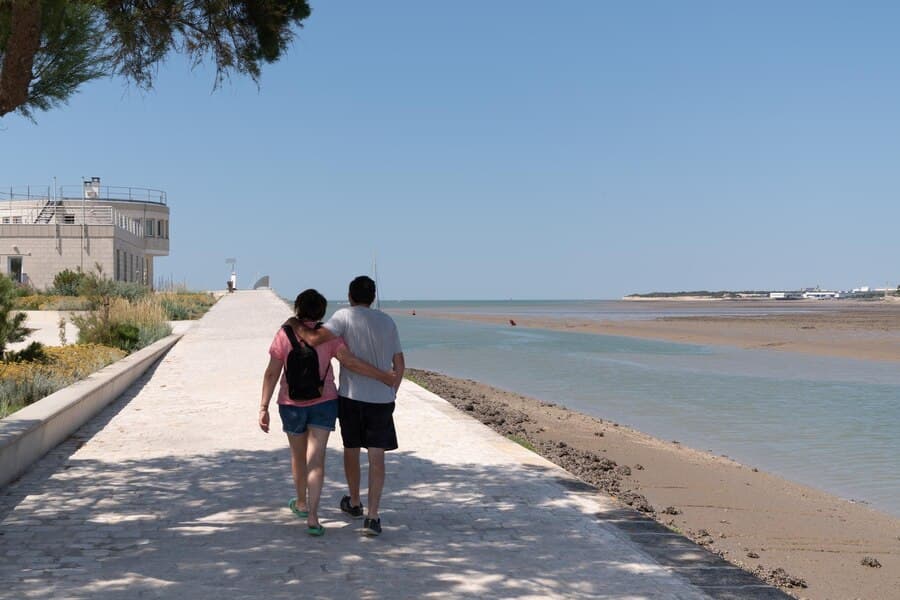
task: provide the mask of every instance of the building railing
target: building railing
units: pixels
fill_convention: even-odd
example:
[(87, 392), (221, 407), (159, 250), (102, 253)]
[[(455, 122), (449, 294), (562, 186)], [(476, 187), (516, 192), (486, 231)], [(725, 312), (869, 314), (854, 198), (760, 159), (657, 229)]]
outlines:
[(166, 191), (151, 188), (112, 186), (98, 186), (94, 188), (80, 186), (62, 186), (57, 189), (55, 197), (51, 186), (28, 186), (9, 187), (0, 189), (0, 202), (4, 202), (24, 200), (40, 201), (61, 200), (85, 200), (89, 201), (100, 200), (108, 200), (167, 204)]
[[(99, 186), (94, 193), (92, 189), (87, 200), (109, 200), (143, 202), (162, 204), (167, 204), (166, 191), (151, 188), (110, 186)], [(80, 199), (84, 197), (84, 192), (81, 186), (63, 186), (58, 189), (62, 199)]]
[[(86, 205), (83, 210), (78, 208), (49, 205), (24, 209), (20, 208), (12, 209), (0, 205), (0, 225), (14, 224), (19, 225), (44, 225), (48, 224), (71, 225), (117, 225), (116, 211), (110, 206), (99, 206), (93, 207)], [(120, 224), (120, 228), (128, 228)]]

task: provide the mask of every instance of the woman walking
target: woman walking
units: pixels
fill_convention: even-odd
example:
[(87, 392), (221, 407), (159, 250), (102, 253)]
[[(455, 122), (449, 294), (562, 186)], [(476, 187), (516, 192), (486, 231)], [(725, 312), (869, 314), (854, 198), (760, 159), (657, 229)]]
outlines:
[(324, 467), (325, 451), (330, 432), (334, 430), (338, 411), (337, 392), (331, 367), (331, 358), (337, 358), (343, 367), (380, 381), (388, 386), (395, 386), (395, 375), (393, 371), (382, 371), (355, 357), (348, 350), (342, 338), (335, 338), (314, 347), (314, 354), (318, 361), (318, 370), (314, 379), (319, 385), (312, 393), (301, 393), (297, 385), (291, 386), (285, 374), (285, 366), (292, 351), (303, 353), (309, 360), (309, 349), (302, 340), (302, 329), (317, 329), (327, 309), (327, 300), (315, 289), (307, 289), (297, 296), (293, 307), (298, 321), (279, 329), (269, 349), (270, 360), (264, 374), (258, 424), (268, 434), (270, 424), (269, 405), (276, 383), (281, 377), (277, 402), (281, 419), (290, 444), (292, 469), (296, 495), (287, 505), (298, 518), (307, 519), (307, 533), (314, 536), (323, 536), (325, 531), (318, 518), (318, 508), (324, 481)]

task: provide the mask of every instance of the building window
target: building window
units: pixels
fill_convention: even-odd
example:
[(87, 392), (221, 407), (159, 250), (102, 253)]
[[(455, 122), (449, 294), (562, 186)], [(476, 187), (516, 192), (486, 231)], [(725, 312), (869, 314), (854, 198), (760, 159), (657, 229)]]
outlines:
[(15, 224), (21, 224), (21, 216), (13, 216), (12, 219), (12, 223)]
[(154, 237), (155, 224), (153, 219), (144, 219), (144, 233), (145, 237)]
[(63, 218), (63, 223), (66, 224), (75, 224), (75, 215), (64, 215)]
[(9, 224), (10, 222), (10, 217), (3, 217), (2, 219), (2, 223), (5, 224)]
[(161, 220), (157, 220), (157, 237), (162, 238), (163, 238), (163, 221)]

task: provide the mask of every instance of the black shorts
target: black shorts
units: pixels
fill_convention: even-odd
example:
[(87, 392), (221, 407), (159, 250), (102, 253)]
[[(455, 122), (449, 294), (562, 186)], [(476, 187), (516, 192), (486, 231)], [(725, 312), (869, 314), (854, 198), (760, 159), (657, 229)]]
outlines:
[(394, 450), (398, 448), (397, 438), (392, 416), (396, 403), (383, 404), (367, 403), (339, 396), (338, 419), (344, 448), (377, 448), (387, 450)]

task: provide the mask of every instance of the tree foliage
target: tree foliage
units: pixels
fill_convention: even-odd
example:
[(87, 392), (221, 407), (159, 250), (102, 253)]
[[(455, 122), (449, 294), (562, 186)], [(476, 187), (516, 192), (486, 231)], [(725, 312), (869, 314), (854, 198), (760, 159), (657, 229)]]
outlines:
[(65, 102), (83, 83), (105, 76), (119, 75), (143, 89), (151, 89), (158, 65), (173, 52), (187, 56), (194, 66), (210, 61), (216, 66), (215, 88), (232, 73), (249, 76), (258, 83), (263, 65), (277, 61), (288, 48), (297, 29), (311, 13), (307, 0), (0, 0), (0, 117), (14, 110), (32, 119), (35, 110), (47, 110)]
[(8, 277), (0, 273), (0, 359), (3, 358), (7, 344), (21, 342), (32, 330), (25, 327), (24, 323), (26, 319), (25, 313), (14, 311), (15, 291), (15, 283)]

